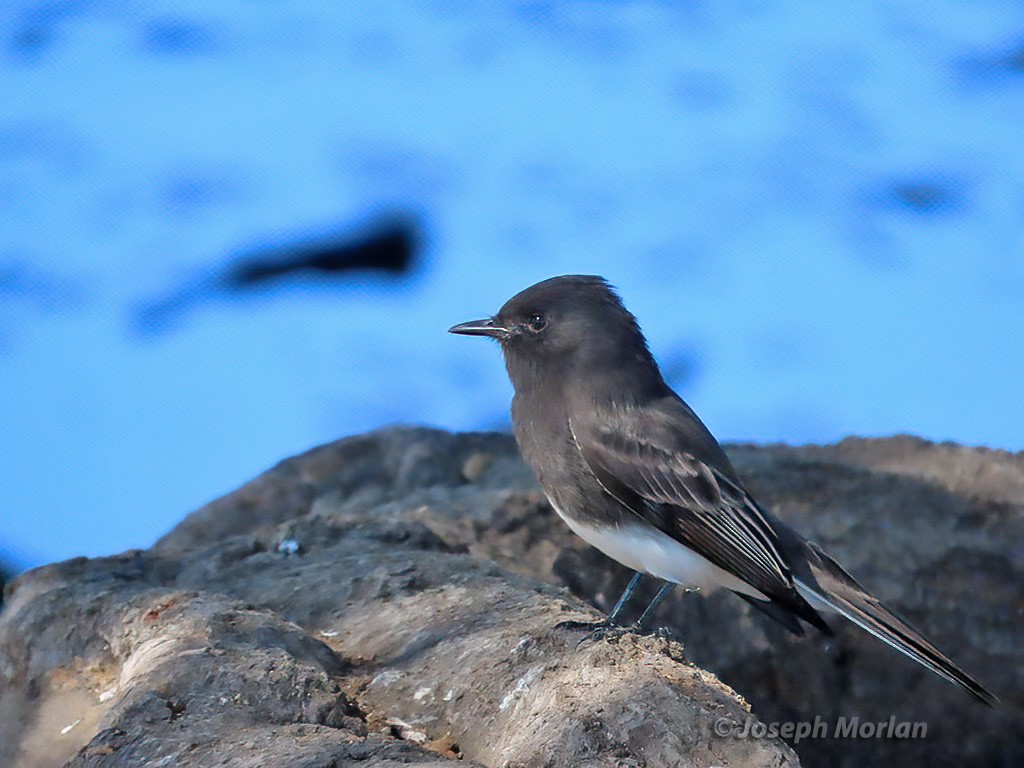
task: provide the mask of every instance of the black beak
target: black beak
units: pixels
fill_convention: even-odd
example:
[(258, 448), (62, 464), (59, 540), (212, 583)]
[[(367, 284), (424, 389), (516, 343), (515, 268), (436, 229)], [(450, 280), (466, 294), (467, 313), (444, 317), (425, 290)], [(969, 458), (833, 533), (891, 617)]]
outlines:
[(510, 333), (509, 329), (502, 326), (495, 322), (493, 318), (485, 319), (467, 322), (456, 325), (449, 329), (450, 333), (465, 335), (471, 335), (486, 336), (498, 339), (506, 338)]

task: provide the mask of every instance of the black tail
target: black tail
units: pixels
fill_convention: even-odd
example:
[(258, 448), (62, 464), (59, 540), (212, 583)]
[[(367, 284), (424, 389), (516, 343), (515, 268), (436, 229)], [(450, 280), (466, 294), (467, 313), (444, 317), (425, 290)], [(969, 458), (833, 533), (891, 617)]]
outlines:
[[(767, 601), (739, 592), (733, 592), (735, 594), (798, 636), (804, 636), (805, 632), (803, 626), (798, 619), (798, 615), (788, 605), (775, 601)], [(830, 636), (834, 635), (833, 631), (813, 608), (808, 605), (808, 609), (818, 619), (812, 624), (823, 633)], [(801, 614), (799, 618), (804, 618), (806, 614)]]
[(976, 699), (989, 706), (995, 706), (998, 699), (922, 636), (920, 632), (867, 592), (830, 556), (811, 542), (805, 542), (805, 553), (815, 584), (796, 579), (798, 590), (812, 603), (825, 604), (866, 631), (947, 680), (961, 687)]

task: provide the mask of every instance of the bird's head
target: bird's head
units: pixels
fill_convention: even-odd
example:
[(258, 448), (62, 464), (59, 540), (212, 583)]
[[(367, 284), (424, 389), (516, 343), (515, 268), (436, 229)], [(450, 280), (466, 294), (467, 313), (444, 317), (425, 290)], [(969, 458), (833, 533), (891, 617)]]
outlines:
[(529, 287), (508, 300), (497, 314), (486, 319), (459, 324), (450, 329), (450, 333), (487, 336), (498, 340), (504, 353), (509, 373), (517, 389), (520, 369), (544, 369), (552, 372), (584, 369), (592, 365), (605, 369), (652, 367), (657, 370), (635, 318), (626, 310), (618, 296), (605, 279), (597, 276), (569, 275), (551, 278)]

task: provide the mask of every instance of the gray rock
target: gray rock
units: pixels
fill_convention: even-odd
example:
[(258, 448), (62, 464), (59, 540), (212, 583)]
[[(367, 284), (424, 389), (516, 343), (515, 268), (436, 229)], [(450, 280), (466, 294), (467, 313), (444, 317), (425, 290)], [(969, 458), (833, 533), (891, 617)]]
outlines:
[[(991, 711), (853, 627), (837, 626), (837, 637), (792, 637), (730, 594), (699, 596), (677, 591), (657, 613), (661, 633), (596, 636), (555, 627), (560, 621), (598, 617), (573, 595), (606, 610), (631, 574), (572, 536), (545, 503), (508, 436), (393, 429), (342, 440), (287, 460), (244, 487), (190, 515), (151, 550), (95, 560), (78, 559), (32, 571), (9, 584), (0, 626), (0, 765), (78, 765), (293, 766), (436, 764), (461, 756), (463, 764), (532, 766), (797, 765), (795, 753), (780, 739), (723, 737), (715, 728), (821, 720), (826, 730), (793, 745), (808, 765), (1016, 765), (1024, 763), (1024, 635), (1024, 456), (902, 438), (846, 441), (829, 447), (733, 446), (729, 452), (757, 498), (843, 561), (862, 582), (901, 611), (1004, 700), (1001, 709)], [(835, 738), (837, 724), (853, 719), (927, 724), (922, 738)], [(743, 700), (702, 666), (744, 694)]]
[[(838, 637), (794, 637), (727, 593), (704, 596), (677, 591), (660, 609), (653, 625), (667, 628), (685, 646), (688, 657), (741, 692), (765, 722), (807, 722), (819, 717), (828, 725), (826, 737), (801, 740), (795, 750), (811, 765), (858, 766), (883, 760), (947, 766), (971, 764), (1024, 765), (1024, 622), (1024, 455), (898, 437), (884, 440), (848, 439), (831, 446), (731, 446), (729, 452), (756, 498), (844, 563), (858, 579), (926, 632), (939, 646), (1002, 697), (1003, 707), (993, 712), (852, 626), (833, 620)], [(546, 504), (507, 435), (464, 435), (415, 430), (376, 433), (325, 447), (314, 501), (310, 515), (357, 524), (374, 504), (394, 524), (401, 521), (423, 525), (451, 550), (491, 561), (512, 572), (560, 586), (607, 611), (632, 574), (573, 536)], [(834, 739), (836, 724), (857, 717), (862, 721), (927, 723), (927, 737), (919, 739)], [(355, 484), (346, 470), (330, 469), (332, 460), (361, 442), (379, 473)], [(190, 529), (187, 521), (160, 544), (170, 547)], [(650, 583), (636, 600), (637, 608), (657, 587)], [(472, 481), (457, 469), (468, 463), (474, 471)]]
[(288, 460), (243, 488), (195, 512), (150, 551), (89, 560), (81, 558), (27, 572), (9, 585), (0, 625), (0, 764), (22, 766), (237, 766), (442, 765), (459, 756), (465, 765), (513, 766), (797, 765), (795, 753), (777, 738), (738, 739), (716, 732), (716, 725), (755, 722), (744, 701), (712, 675), (688, 663), (679, 644), (663, 637), (618, 633), (605, 637), (557, 628), (559, 621), (599, 617), (554, 580), (565, 535), (542, 501), (508, 437), (394, 429), (344, 440)]

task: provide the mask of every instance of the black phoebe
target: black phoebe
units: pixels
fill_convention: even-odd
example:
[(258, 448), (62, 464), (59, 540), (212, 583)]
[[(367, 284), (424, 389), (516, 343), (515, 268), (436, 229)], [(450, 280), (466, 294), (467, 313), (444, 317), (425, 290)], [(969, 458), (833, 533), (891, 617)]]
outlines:
[(515, 393), (512, 405), (513, 434), (553, 508), (576, 534), (611, 557), (638, 572), (610, 616), (613, 622), (642, 573), (692, 588), (727, 587), (798, 634), (803, 634), (798, 618), (829, 632), (817, 609), (833, 610), (991, 707), (998, 700), (908, 624), (863, 589), (834, 559), (762, 508), (745, 489), (722, 448), (691, 409), (666, 384), (637, 323), (607, 282), (596, 276), (560, 276), (538, 283), (510, 299), (493, 318), (455, 325), (450, 332), (498, 339)]

